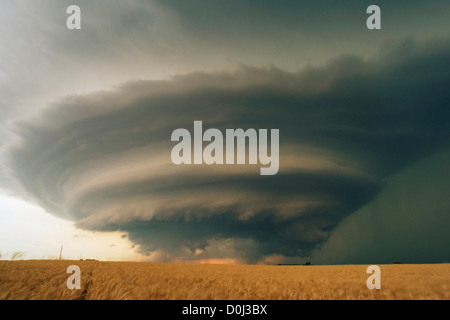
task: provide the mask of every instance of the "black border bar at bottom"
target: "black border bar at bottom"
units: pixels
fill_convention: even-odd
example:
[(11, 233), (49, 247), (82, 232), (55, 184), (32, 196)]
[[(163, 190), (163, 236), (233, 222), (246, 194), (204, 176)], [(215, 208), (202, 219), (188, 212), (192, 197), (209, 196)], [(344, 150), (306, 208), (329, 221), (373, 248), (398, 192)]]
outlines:
[[(99, 316), (103, 319), (110, 316), (118, 317), (127, 319), (137, 315), (150, 319), (271, 319), (311, 318), (311, 314), (316, 317), (325, 318), (330, 317), (335, 318), (338, 314), (362, 316), (380, 312), (388, 312), (390, 316), (400, 315), (404, 317), (429, 308), (432, 302), (404, 301), (379, 301), (357, 300), (353, 301), (339, 300), (288, 301), (282, 300), (168, 300), (132, 301), (47, 301), (0, 301), (0, 307), (5, 313), (10, 307), (12, 312), (17, 313), (17, 310), (33, 312), (34, 317), (40, 314), (48, 315), (50, 310), (62, 310), (63, 314), (93, 318)], [(434, 303), (432, 312), (437, 312), (439, 308), (444, 308), (444, 303)]]

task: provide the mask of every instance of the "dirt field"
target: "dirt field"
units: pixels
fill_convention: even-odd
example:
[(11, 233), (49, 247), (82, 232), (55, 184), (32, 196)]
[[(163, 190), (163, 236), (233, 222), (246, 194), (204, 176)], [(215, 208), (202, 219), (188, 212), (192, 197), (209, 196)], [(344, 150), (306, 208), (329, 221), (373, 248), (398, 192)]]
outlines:
[[(130, 262), (73, 261), (30, 260), (32, 261), (0, 261), (0, 299), (89, 299), (93, 300), (142, 299), (166, 299), (170, 300), (187, 299), (225, 299), (250, 300), (333, 299), (450, 299), (450, 264), (422, 265), (381, 265), (381, 290), (367, 290), (366, 281), (369, 276), (366, 272), (367, 265), (331, 266), (304, 266), (214, 265)], [(81, 270), (81, 289), (69, 290), (66, 285), (67, 278), (71, 275), (65, 272), (69, 265), (78, 265)]]

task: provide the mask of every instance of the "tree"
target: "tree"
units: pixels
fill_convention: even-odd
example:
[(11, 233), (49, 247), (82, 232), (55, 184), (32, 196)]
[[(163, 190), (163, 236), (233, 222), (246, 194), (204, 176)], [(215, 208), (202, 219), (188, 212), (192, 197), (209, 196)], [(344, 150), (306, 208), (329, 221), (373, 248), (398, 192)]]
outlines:
[(19, 251), (15, 252), (14, 252), (11, 257), (11, 260), (18, 260), (23, 259), (24, 255), (24, 253)]

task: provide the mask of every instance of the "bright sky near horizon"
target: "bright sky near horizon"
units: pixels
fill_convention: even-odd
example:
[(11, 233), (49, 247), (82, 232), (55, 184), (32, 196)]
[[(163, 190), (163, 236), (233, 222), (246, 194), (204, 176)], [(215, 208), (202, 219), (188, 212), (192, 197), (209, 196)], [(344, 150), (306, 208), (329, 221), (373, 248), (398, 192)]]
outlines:
[(122, 232), (96, 232), (77, 229), (72, 222), (55, 217), (36, 206), (19, 199), (0, 194), (0, 201), (2, 208), (0, 212), (0, 229), (1, 259), (8, 260), (12, 258), (14, 254), (19, 254), (20, 259), (58, 259), (61, 247), (63, 245), (62, 258), (74, 260), (81, 259), (93, 259), (114, 261), (131, 260), (140, 261), (146, 257), (134, 252), (132, 243), (126, 238), (126, 234)]

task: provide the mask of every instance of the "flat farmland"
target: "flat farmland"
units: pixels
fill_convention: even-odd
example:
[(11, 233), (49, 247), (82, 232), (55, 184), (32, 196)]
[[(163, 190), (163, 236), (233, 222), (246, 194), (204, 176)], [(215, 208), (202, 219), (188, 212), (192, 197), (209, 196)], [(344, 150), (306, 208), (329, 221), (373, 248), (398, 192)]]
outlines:
[[(26, 260), (22, 261), (0, 261), (0, 300), (56, 300), (65, 299), (88, 300), (123, 300), (127, 299), (164, 300), (307, 300), (315, 299), (338, 300), (356, 299), (375, 300), (431, 299), (448, 300), (450, 288), (450, 264), (435, 264), (423, 265), (409, 264), (379, 265), (381, 269), (381, 290), (369, 290), (366, 285), (366, 280), (370, 275), (366, 273), (367, 265), (318, 266), (222, 265), (211, 265), (180, 263), (114, 262), (99, 261), (39, 260)], [(69, 290), (65, 284), (70, 275), (66, 271), (69, 265), (78, 265), (81, 271), (81, 289)]]

